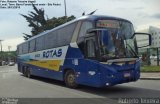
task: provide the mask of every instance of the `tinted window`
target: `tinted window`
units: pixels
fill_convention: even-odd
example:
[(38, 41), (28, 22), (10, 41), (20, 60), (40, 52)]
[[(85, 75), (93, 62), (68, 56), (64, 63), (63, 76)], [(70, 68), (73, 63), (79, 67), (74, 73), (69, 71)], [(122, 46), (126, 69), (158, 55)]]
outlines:
[(56, 47), (57, 43), (57, 32), (54, 31), (50, 33), (45, 36), (45, 49)]
[(87, 30), (93, 27), (92, 23), (87, 21), (82, 23), (79, 35), (79, 37), (85, 36)]
[(58, 34), (57, 37), (57, 45), (60, 46), (61, 46), (69, 44), (73, 35), (74, 30), (76, 25), (76, 23), (73, 23), (73, 24), (66, 26), (58, 30), (57, 33)]
[(22, 54), (23, 53), (22, 50), (23, 49), (21, 44), (20, 46), (19, 44), (18, 49), (18, 54)]
[(24, 43), (23, 42), (22, 48), (23, 46), (23, 51), (24, 55), (26, 53), (28, 53), (28, 42)]
[(44, 36), (42, 36), (37, 38), (36, 39), (36, 51), (43, 50), (44, 48), (44, 44), (45, 46), (44, 41)]
[(94, 40), (92, 38), (91, 40), (87, 40), (86, 42), (87, 50), (87, 57), (91, 57), (89, 58), (94, 57), (95, 57), (95, 47)]
[(34, 52), (35, 50), (35, 38), (33, 41), (32, 39), (29, 43), (29, 52)]
[(66, 45), (70, 43), (73, 35), (73, 33), (77, 23), (72, 23), (74, 24), (71, 24), (57, 30), (51, 32), (46, 35), (45, 36), (45, 49), (57, 47)]

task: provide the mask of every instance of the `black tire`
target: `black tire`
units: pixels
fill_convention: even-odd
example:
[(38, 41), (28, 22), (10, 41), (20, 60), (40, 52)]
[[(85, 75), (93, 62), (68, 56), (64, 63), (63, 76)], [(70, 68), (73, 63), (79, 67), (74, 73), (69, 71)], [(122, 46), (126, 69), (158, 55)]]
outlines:
[(26, 68), (27, 67), (23, 66), (22, 71), (23, 74), (26, 78)]
[(26, 77), (31, 78), (31, 75), (30, 70), (31, 69), (27, 68), (26, 73)]
[(26, 70), (22, 69), (22, 73), (25, 77), (25, 71)]
[(73, 70), (67, 70), (65, 74), (64, 79), (66, 86), (70, 88), (77, 88), (78, 86), (75, 81), (75, 74)]

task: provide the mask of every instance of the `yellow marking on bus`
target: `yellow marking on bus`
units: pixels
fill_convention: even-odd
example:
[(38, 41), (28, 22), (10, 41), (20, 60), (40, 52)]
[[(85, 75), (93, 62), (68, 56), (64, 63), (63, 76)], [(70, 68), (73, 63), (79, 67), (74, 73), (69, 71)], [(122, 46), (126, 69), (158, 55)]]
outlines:
[(50, 70), (59, 71), (59, 67), (60, 67), (61, 60), (43, 60), (39, 61), (30, 61), (25, 63), (29, 64), (43, 68), (50, 69)]

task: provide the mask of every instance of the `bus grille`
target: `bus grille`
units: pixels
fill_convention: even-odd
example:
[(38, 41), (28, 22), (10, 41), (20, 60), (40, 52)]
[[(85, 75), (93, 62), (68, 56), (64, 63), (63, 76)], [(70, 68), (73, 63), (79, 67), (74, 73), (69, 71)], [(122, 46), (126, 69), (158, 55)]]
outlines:
[(120, 72), (121, 72), (134, 70), (134, 68), (130, 68), (128, 69), (123, 69), (117, 71)]

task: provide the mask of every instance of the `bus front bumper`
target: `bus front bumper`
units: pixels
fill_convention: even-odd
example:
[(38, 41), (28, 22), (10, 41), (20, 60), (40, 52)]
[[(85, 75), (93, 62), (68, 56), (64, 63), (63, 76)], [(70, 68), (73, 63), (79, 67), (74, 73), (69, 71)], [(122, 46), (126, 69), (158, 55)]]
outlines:
[(139, 71), (135, 71), (131, 70), (133, 71), (119, 72), (113, 75), (105, 76), (102, 80), (102, 86), (112, 86), (118, 84), (126, 83), (136, 81), (140, 78), (140, 72)]

